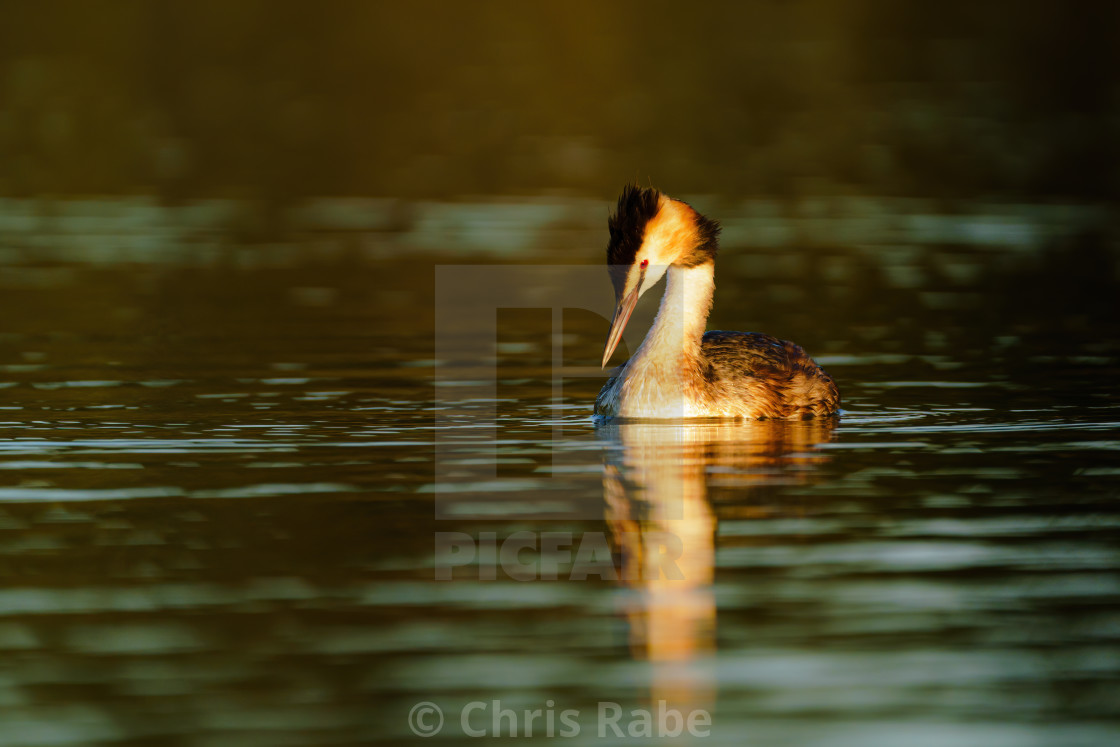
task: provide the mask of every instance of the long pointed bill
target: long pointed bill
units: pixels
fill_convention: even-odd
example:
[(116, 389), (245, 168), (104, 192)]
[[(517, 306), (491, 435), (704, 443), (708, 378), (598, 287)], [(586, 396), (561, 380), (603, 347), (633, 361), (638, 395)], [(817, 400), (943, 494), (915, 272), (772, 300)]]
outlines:
[(633, 291), (620, 301), (615, 311), (606, 343), (602, 363), (602, 368), (606, 366), (621, 339), (625, 327), (636, 305), (641, 287), (641, 278)]

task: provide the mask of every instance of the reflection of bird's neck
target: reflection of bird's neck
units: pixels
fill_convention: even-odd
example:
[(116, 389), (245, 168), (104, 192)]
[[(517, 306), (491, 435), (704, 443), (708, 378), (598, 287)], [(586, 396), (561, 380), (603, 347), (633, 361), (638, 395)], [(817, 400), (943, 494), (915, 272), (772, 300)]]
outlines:
[(714, 262), (709, 261), (693, 267), (669, 266), (666, 286), (655, 321), (631, 361), (631, 365), (666, 364), (686, 365), (699, 359), (702, 339), (714, 292)]

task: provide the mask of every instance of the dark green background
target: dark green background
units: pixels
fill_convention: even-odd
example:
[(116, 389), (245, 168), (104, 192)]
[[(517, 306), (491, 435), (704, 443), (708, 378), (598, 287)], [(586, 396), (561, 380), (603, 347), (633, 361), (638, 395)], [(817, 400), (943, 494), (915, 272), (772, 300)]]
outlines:
[(153, 193), (165, 196), (248, 196), (284, 200), (312, 194), (362, 194), (409, 197), (536, 193), (560, 188), (596, 196), (613, 193), (625, 179), (649, 179), (675, 193), (714, 192), (743, 195), (859, 194), (1024, 199), (1110, 200), (1118, 196), (1120, 5), (1110, 2), (873, 2), (868, 0), (736, 3), (588, 2), (536, 3), (206, 1), (198, 2), (3, 2), (0, 12), (0, 194)]

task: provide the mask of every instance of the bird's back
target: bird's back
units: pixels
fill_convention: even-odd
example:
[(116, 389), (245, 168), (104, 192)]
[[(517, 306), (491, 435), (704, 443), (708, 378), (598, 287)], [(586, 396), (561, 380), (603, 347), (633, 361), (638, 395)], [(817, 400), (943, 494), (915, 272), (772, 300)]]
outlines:
[(727, 417), (752, 419), (775, 418), (803, 418), (835, 414), (840, 406), (838, 390), (831, 378), (798, 345), (759, 333), (711, 331), (704, 334), (698, 359), (687, 360), (679, 378), (664, 379), (643, 367), (635, 371), (633, 358), (613, 372), (596, 400), (595, 411), (597, 415), (635, 417)]
[(784, 418), (807, 417), (834, 414), (839, 410), (840, 403), (838, 390), (831, 377), (796, 344), (761, 333), (708, 331), (701, 340), (701, 372), (705, 381), (706, 398), (712, 410), (747, 418)]

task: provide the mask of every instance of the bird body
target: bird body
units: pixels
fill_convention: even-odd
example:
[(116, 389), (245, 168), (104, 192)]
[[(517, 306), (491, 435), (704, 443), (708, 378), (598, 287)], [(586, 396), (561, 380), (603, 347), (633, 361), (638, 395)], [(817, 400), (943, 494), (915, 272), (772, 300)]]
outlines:
[(656, 319), (640, 346), (626, 363), (615, 370), (595, 401), (597, 415), (633, 418), (801, 418), (833, 414), (839, 410), (839, 394), (833, 381), (799, 346), (764, 334), (716, 331), (704, 332), (714, 293), (714, 263), (720, 227), (687, 205), (648, 188), (626, 187), (609, 222), (611, 237), (607, 257), (616, 292), (617, 307), (604, 354), (604, 368), (618, 343), (639, 296), (667, 275), (666, 287)]

